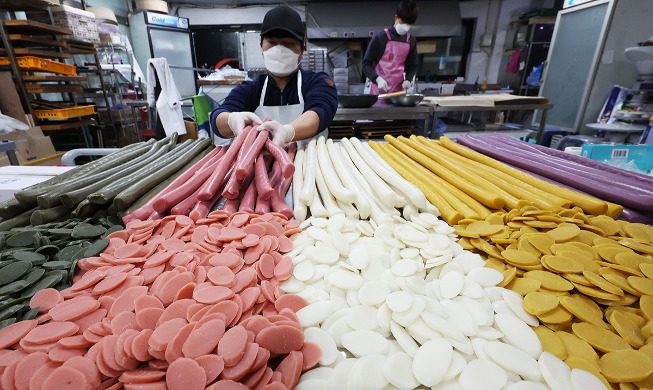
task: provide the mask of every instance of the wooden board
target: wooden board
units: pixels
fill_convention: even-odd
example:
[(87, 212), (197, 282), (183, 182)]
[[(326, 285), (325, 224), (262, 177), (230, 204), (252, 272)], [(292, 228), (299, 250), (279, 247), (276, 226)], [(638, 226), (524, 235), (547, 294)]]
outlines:
[(70, 46), (67, 50), (68, 53), (73, 54), (95, 54), (97, 50), (93, 49), (82, 49), (71, 47)]
[(79, 128), (85, 126), (96, 126), (97, 122), (93, 119), (82, 119), (84, 120), (62, 121), (54, 122), (50, 121), (50, 122), (47, 121), (39, 122), (39, 125), (43, 131), (50, 131), (65, 130), (75, 128)]
[(8, 36), (11, 41), (18, 42), (25, 44), (27, 43), (34, 46), (64, 47), (63, 48), (67, 46), (65, 42), (51, 39), (41, 36), (36, 36), (24, 34), (9, 34)]
[(56, 101), (40, 100), (32, 100), (32, 106), (36, 109), (58, 109), (74, 107), (75, 105), (71, 103), (65, 102)]
[(30, 20), (5, 20), (3, 22), (6, 28), (9, 33), (15, 33), (38, 34), (71, 35), (74, 33), (70, 29)]
[(73, 85), (53, 84), (49, 85), (33, 84), (27, 84), (26, 87), (28, 93), (62, 93), (79, 92), (83, 92), (83, 86), (79, 85)]
[(85, 81), (87, 77), (81, 76), (74, 76), (52, 75), (31, 75), (27, 76), (23, 76), (23, 81), (34, 82), (57, 81), (72, 82), (81, 81)]
[(19, 95), (16, 88), (14, 86), (14, 82), (10, 72), (0, 72), (0, 85), (5, 86), (0, 94), (0, 110), (3, 114), (19, 120), (25, 123), (27, 123), (25, 112)]
[(66, 39), (65, 41), (68, 47), (68, 51), (73, 54), (95, 54), (97, 50), (96, 44), (88, 42), (70, 39)]
[(5, 9), (3, 10), (19, 11), (32, 9), (33, 10), (44, 10), (52, 4), (47, 2), (43, 0), (2, 0), (0, 3), (0, 8)]
[(69, 38), (68, 38), (64, 41), (70, 46), (74, 46), (74, 47), (90, 49), (94, 49), (96, 48), (96, 44), (91, 42), (82, 41)]
[[(68, 52), (61, 53), (56, 51), (36, 49), (32, 48), (14, 48), (14, 56), (37, 56), (43, 58), (50, 58), (65, 59), (72, 58), (72, 54)], [(0, 55), (6, 56), (6, 51), (3, 47), (0, 51)]]

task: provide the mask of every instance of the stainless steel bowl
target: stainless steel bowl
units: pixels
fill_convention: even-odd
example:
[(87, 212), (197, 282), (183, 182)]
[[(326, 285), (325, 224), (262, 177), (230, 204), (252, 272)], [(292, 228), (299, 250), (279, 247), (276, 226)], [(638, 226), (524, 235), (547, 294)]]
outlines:
[(424, 98), (424, 94), (408, 94), (392, 98), (392, 102), (397, 106), (415, 106), (421, 102)]

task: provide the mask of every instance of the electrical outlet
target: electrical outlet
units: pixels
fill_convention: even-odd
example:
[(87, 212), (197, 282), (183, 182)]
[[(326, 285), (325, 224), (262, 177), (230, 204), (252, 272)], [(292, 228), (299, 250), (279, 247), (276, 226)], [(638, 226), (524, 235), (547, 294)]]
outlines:
[(355, 37), (356, 33), (355, 35), (355, 32), (351, 32), (350, 35), (350, 37), (353, 37), (351, 38)]
[(348, 32), (343, 32), (343, 36), (344, 38), (348, 38), (350, 35), (350, 33)]
[(374, 31), (370, 30), (368, 33), (369, 38), (370, 37), (373, 37), (375, 33)]

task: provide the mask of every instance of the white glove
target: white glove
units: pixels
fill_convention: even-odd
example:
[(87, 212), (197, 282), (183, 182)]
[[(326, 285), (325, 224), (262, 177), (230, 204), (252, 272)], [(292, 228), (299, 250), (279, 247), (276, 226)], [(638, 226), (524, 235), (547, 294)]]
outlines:
[(404, 80), (402, 84), (402, 87), (404, 90), (409, 89), (413, 87), (413, 83), (412, 82), (408, 80)]
[(233, 132), (234, 136), (238, 136), (247, 126), (252, 125), (259, 125), (263, 122), (257, 115), (251, 112), (230, 112), (228, 119), (228, 125)]
[(383, 78), (379, 76), (378, 78), (377, 76), (377, 81), (376, 81), (378, 89), (380, 90), (387, 91), (388, 89), (388, 85), (386, 81)]
[(273, 136), (272, 140), (276, 145), (282, 146), (292, 142), (295, 135), (295, 130), (293, 126), (289, 124), (282, 124), (277, 121), (268, 121), (258, 126), (258, 131), (266, 130), (270, 132)]

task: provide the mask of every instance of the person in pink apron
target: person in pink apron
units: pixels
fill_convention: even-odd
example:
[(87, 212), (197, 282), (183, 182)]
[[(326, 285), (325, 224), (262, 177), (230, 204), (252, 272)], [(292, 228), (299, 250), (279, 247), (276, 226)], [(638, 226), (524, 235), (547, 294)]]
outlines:
[(415, 23), (418, 15), (418, 6), (414, 0), (405, 0), (398, 5), (395, 16), (395, 24), (391, 27), (376, 33), (372, 38), (363, 59), (363, 73), (372, 83), (370, 90), (370, 94), (401, 91), (412, 87), (412, 82), (417, 71), (418, 60), (416, 46), (416, 38), (409, 33), (411, 25)]
[[(231, 138), (243, 131), (248, 125), (260, 125), (258, 130), (268, 130), (276, 144), (283, 145), (294, 141), (305, 140), (321, 134), (327, 135), (328, 128), (334, 117), (338, 106), (337, 93), (334, 83), (326, 73), (300, 69), (303, 52), (306, 47), (305, 27), (299, 14), (293, 9), (287, 6), (281, 6), (268, 11), (263, 21), (261, 31), (261, 46), (267, 73), (234, 88), (220, 106), (212, 112), (210, 121), (212, 129), (218, 137), (218, 144), (228, 144)], [(261, 123), (266, 117), (272, 120)]]

